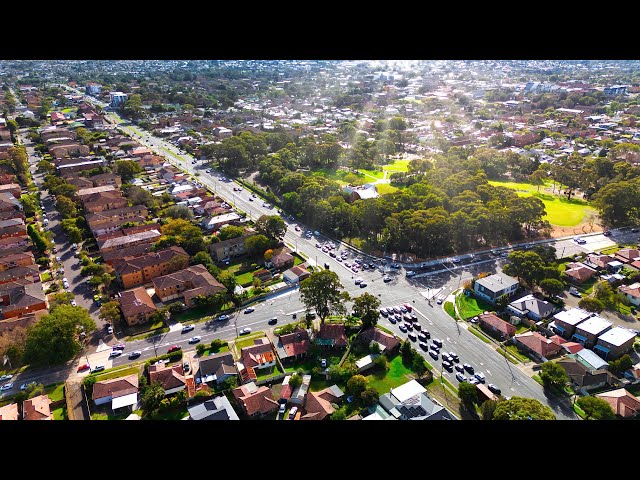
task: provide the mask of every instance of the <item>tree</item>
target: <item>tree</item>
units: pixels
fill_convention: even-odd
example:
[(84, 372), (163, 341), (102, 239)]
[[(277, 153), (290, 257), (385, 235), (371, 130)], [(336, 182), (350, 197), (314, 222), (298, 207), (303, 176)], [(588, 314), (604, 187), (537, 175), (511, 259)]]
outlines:
[(294, 374), (290, 377), (289, 382), (289, 384), (292, 391), (299, 387), (302, 383), (302, 379), (298, 374)]
[(346, 413), (344, 409), (345, 408), (340, 408), (336, 410), (335, 410), (329, 419), (334, 420), (346, 420)]
[(584, 297), (579, 301), (578, 306), (586, 311), (598, 313), (602, 311), (604, 307), (603, 303), (599, 300), (595, 298), (591, 297)]
[(145, 387), (142, 391), (140, 397), (143, 408), (152, 416), (157, 412), (159, 408), (161, 403), (165, 396), (165, 392), (163, 386), (158, 382), (154, 382)]
[(149, 191), (135, 185), (131, 185), (126, 188), (125, 195), (130, 201), (132, 205), (144, 205), (152, 210), (158, 206), (158, 198), (153, 196)]
[(496, 420), (555, 420), (556, 418), (554, 413), (548, 406), (544, 405), (536, 399), (520, 397), (512, 397), (511, 399), (499, 401), (494, 412), (493, 419)]
[(548, 361), (542, 364), (540, 376), (545, 387), (550, 387), (555, 386), (561, 388), (570, 380), (564, 368), (559, 363)]
[(354, 315), (360, 318), (364, 329), (376, 325), (380, 315), (379, 309), (381, 302), (377, 297), (367, 292), (355, 298), (354, 297), (353, 310)]
[(96, 325), (86, 309), (69, 305), (61, 305), (42, 317), (40, 321), (28, 329), (24, 356), (25, 362), (36, 365), (47, 365), (63, 363), (69, 360), (78, 353), (81, 347), (79, 340), (79, 334), (82, 330), (87, 334), (95, 330)]
[(14, 136), (19, 127), (16, 121), (12, 119), (10, 119), (6, 121), (6, 127), (7, 127), (9, 131), (11, 136), (11, 140), (14, 141)]
[(344, 314), (346, 310), (344, 303), (350, 299), (349, 294), (342, 290), (343, 287), (337, 274), (330, 270), (321, 270), (312, 273), (309, 277), (301, 282), (299, 290), (300, 292), (300, 299), (305, 306), (307, 310), (315, 309), (316, 313), (323, 323), (330, 314)]
[(559, 280), (552, 278), (546, 278), (541, 280), (539, 284), (540, 288), (549, 296), (554, 295), (558, 295), (564, 291), (564, 284)]
[(272, 249), (269, 249), (265, 251), (263, 256), (266, 262), (270, 261), (273, 256), (274, 253)]
[(233, 238), (237, 238), (243, 236), (245, 232), (244, 228), (232, 225), (228, 225), (223, 228), (222, 227), (217, 235), (220, 241), (222, 241)]
[(81, 268), (81, 272), (80, 270), (81, 275), (86, 276), (94, 275), (98, 276), (102, 275), (105, 271), (104, 266), (100, 264), (95, 263), (91, 263)]
[(616, 418), (616, 414), (608, 402), (601, 398), (594, 396), (587, 396), (583, 397), (580, 397), (576, 402), (586, 415), (586, 419), (601, 420), (612, 420)]
[(280, 215), (273, 215), (269, 216), (265, 215), (261, 215), (256, 222), (256, 230), (267, 237), (274, 240), (282, 238), (286, 232), (286, 224)]
[(118, 160), (116, 163), (116, 171), (122, 178), (122, 183), (129, 183), (129, 180), (133, 179), (136, 175), (142, 172), (142, 167), (136, 162), (132, 160)]
[(74, 218), (78, 216), (77, 208), (75, 202), (66, 196), (62, 195), (58, 195), (56, 198), (56, 207), (59, 213), (65, 218)]
[(495, 410), (497, 406), (498, 402), (494, 400), (485, 400), (480, 407), (482, 418), (482, 420), (492, 420)]
[(380, 396), (378, 392), (374, 387), (368, 386), (360, 395), (360, 399), (364, 407), (370, 407), (376, 405)]
[(177, 219), (179, 218), (187, 220), (192, 220), (194, 216), (193, 211), (185, 205), (173, 205), (175, 206), (168, 207), (165, 211), (165, 216), (173, 219)]
[(272, 241), (264, 235), (259, 234), (248, 237), (244, 242), (245, 250), (252, 256), (262, 256), (267, 249), (272, 245)]
[(67, 233), (68, 240), (74, 243), (78, 243), (82, 241), (83, 237), (82, 232), (78, 227), (73, 226), (66, 229), (65, 230), (66, 235)]
[(33, 217), (39, 210), (39, 201), (36, 195), (32, 194), (22, 194), (20, 197), (20, 201), (23, 207), (23, 212), (26, 217)]
[(362, 375), (358, 374), (351, 377), (347, 382), (346, 388), (348, 393), (349, 393), (358, 399), (363, 392), (364, 392), (367, 387), (367, 379)]
[(99, 318), (103, 321), (111, 323), (113, 325), (120, 320), (121, 316), (120, 306), (119, 302), (115, 301), (110, 301), (101, 305), (99, 313)]
[(38, 228), (37, 228), (35, 224), (31, 223), (27, 227), (27, 232), (30, 237), (34, 243), (39, 252), (44, 252), (49, 248), (49, 243)]
[(460, 399), (467, 409), (473, 409), (473, 404), (478, 403), (477, 387), (473, 384), (466, 382), (461, 382), (458, 386), (458, 395)]
[(420, 378), (428, 371), (428, 368), (425, 359), (421, 355), (414, 352), (412, 363), (412, 370), (417, 373)]
[(49, 296), (49, 310), (52, 311), (56, 308), (62, 305), (68, 305), (74, 298), (74, 294), (70, 292), (61, 292), (59, 293), (55, 293)]
[(386, 356), (385, 355), (381, 355), (377, 357), (376, 357), (374, 361), (374, 364), (376, 367), (384, 372), (386, 372), (390, 369), (390, 365), (388, 360)]
[(629, 369), (633, 366), (633, 362), (631, 358), (627, 353), (616, 360), (609, 361), (610, 370), (615, 373), (620, 374), (625, 371)]

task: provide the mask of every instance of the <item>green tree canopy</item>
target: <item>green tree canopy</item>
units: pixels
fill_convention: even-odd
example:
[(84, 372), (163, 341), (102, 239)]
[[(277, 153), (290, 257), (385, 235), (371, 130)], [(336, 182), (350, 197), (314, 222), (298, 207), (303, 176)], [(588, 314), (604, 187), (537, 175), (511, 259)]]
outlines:
[(282, 238), (286, 231), (286, 225), (283, 219), (278, 215), (266, 216), (268, 215), (261, 215), (256, 222), (256, 230), (262, 234), (273, 240)]
[(612, 420), (616, 418), (616, 415), (609, 403), (604, 399), (594, 396), (587, 396), (583, 397), (580, 397), (576, 402), (581, 409), (585, 412), (587, 421), (590, 419), (595, 420)]
[(347, 382), (346, 388), (348, 393), (358, 398), (362, 392), (364, 392), (367, 387), (367, 379), (362, 375), (358, 374), (351, 377)]
[(549, 387), (554, 386), (559, 387), (563, 387), (569, 380), (566, 370), (559, 363), (548, 361), (542, 364), (540, 376), (545, 386)]
[(463, 404), (468, 408), (473, 408), (473, 404), (477, 403), (478, 401), (477, 389), (475, 385), (467, 382), (461, 382), (458, 386), (458, 395)]
[(513, 397), (508, 400), (503, 400), (498, 403), (493, 415), (493, 420), (555, 420), (556, 418), (554, 413), (548, 406), (544, 405), (536, 399), (520, 397)]
[(347, 292), (345, 292), (337, 274), (330, 270), (321, 270), (313, 273), (300, 283), (300, 298), (307, 310), (314, 309), (323, 324), (327, 316), (331, 314), (343, 314), (347, 311), (344, 304), (350, 298)]
[(363, 325), (363, 329), (372, 326), (376, 325), (380, 315), (378, 308), (379, 309), (381, 302), (377, 297), (367, 292), (353, 299), (353, 312), (355, 316), (359, 317)]

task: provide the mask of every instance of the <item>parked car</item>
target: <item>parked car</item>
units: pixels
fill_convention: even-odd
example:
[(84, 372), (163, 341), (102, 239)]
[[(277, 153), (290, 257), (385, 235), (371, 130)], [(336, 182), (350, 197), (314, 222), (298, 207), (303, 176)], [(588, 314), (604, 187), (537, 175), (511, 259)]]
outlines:
[(175, 351), (178, 351), (182, 349), (182, 347), (178, 345), (172, 345), (167, 351), (167, 353), (171, 353)]
[(107, 333), (109, 334), (113, 334), (113, 327), (109, 326), (107, 329)]
[(71, 305), (72, 306), (77, 306), (77, 303), (74, 298), (73, 301), (72, 299), (70, 303)]
[(252, 331), (250, 327), (245, 327), (239, 331), (239, 334), (242, 335), (248, 334)]
[(456, 379), (460, 382), (466, 382), (467, 380), (465, 376), (461, 373), (457, 372), (459, 373), (456, 373)]
[(419, 345), (423, 350), (428, 350), (428, 344), (426, 342), (422, 341), (421, 342), (420, 340)]
[(464, 363), (463, 366), (463, 368), (467, 371), (472, 374), (474, 373), (474, 367), (467, 363)]
[(299, 407), (295, 406), (290, 409), (288, 419), (290, 420), (294, 420), (295, 418), (295, 416), (298, 410), (298, 408)]
[(455, 367), (456, 371), (461, 372), (459, 373), (464, 373), (464, 367), (462, 365), (458, 364), (456, 364)]
[(285, 412), (286, 407), (286, 403), (281, 403), (279, 407), (278, 413), (279, 415), (283, 415)]
[(77, 369), (77, 372), (80, 372), (85, 370), (90, 369), (90, 364), (88, 363), (83, 363), (85, 364), (81, 364)]
[(368, 284), (364, 281), (363, 281), (359, 284), (360, 288), (365, 288)]
[(392, 278), (390, 276), (386, 275), (383, 278), (383, 282), (387, 283), (390, 282), (391, 282)]
[(569, 289), (569, 293), (574, 296), (576, 297), (580, 297), (582, 296), (580, 292), (578, 291), (576, 287), (572, 286)]
[(468, 383), (475, 385), (479, 384), (481, 382), (475, 377), (470, 377), (472, 378), (468, 379)]
[(389, 318), (389, 320), (392, 324), (396, 324), (397, 322), (397, 321), (393, 315), (389, 315), (388, 320)]
[(219, 321), (226, 321), (230, 319), (229, 315), (224, 314), (217, 317), (218, 322)]
[(268, 323), (269, 325), (273, 325), (276, 324), (278, 320), (277, 317), (272, 317), (274, 318), (269, 319)]
[(474, 375), (474, 377), (480, 381), (480, 383), (485, 383), (485, 377), (483, 373), (481, 372), (476, 372)]
[(4, 391), (11, 390), (14, 386), (14, 384), (12, 383), (8, 383), (0, 387), (0, 391)]
[(91, 370), (91, 373), (94, 373), (99, 372), (105, 370), (105, 366), (103, 365), (98, 365)]
[(120, 356), (122, 353), (122, 351), (120, 350), (112, 350), (109, 354), (109, 359)]
[(434, 350), (429, 350), (429, 353), (431, 357), (435, 360), (438, 360), (438, 352)]
[(436, 338), (434, 338), (432, 342), (440, 348), (442, 348), (443, 344), (443, 343), (440, 339)]
[(384, 317), (387, 317), (388, 315), (386, 308), (385, 309), (384, 307), (379, 309), (380, 314)]
[(487, 387), (491, 392), (497, 395), (499, 395), (501, 394), (501, 390), (496, 385), (492, 384), (488, 384)]
[(454, 352), (450, 351), (449, 354), (450, 357), (456, 362), (460, 361), (458, 355)]
[(410, 340), (415, 342), (417, 339), (417, 338), (415, 334), (416, 333), (410, 332), (409, 331), (408, 335), (407, 335)]
[(4, 381), (9, 380), (14, 376), (10, 374), (6, 374), (1, 376), (0, 377), (0, 381)]
[(326, 368), (327, 366), (327, 361), (324, 357), (322, 360), (321, 358), (321, 366), (322, 368)]
[(442, 363), (443, 368), (444, 368), (449, 371), (452, 371), (453, 367), (451, 363), (448, 361), (444, 360)]
[(114, 350), (124, 350), (126, 348), (125, 344), (121, 343), (119, 343), (112, 346), (113, 351)]
[(400, 323), (399, 328), (403, 333), (406, 333), (407, 331), (407, 329), (405, 325)]

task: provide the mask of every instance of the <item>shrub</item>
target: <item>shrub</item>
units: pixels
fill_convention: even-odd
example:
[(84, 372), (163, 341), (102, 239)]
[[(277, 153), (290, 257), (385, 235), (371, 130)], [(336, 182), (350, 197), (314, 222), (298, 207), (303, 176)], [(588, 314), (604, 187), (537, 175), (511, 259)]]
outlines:
[(153, 358), (144, 363), (144, 367), (148, 372), (148, 368), (151, 364), (160, 360), (169, 359), (170, 362), (175, 362), (181, 360), (183, 356), (182, 350), (166, 354)]
[(198, 344), (196, 347), (196, 351), (198, 355), (202, 356), (204, 353), (206, 349), (206, 345), (202, 344)]
[(211, 345), (210, 345), (212, 349), (218, 349), (226, 345), (228, 345), (228, 342), (224, 340), (218, 339), (214, 339), (211, 343)]

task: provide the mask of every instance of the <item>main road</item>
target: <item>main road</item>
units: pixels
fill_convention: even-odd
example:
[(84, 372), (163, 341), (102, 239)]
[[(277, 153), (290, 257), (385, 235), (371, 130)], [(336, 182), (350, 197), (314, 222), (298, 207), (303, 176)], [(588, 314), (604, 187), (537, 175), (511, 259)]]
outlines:
[[(436, 302), (427, 299), (442, 298), (460, 287), (465, 279), (480, 271), (494, 271), (503, 260), (484, 254), (473, 257), (467, 256), (465, 262), (442, 264), (414, 280), (406, 278), (401, 269), (395, 270), (377, 260), (374, 268), (355, 273), (344, 264), (358, 258), (367, 260), (353, 248), (335, 241), (339, 249), (348, 251), (346, 261), (339, 262), (315, 245), (330, 240), (320, 234), (307, 239), (305, 235), (307, 228), (302, 224), (286, 220), (287, 228), (284, 241), (306, 257), (309, 263), (328, 264), (329, 268), (338, 274), (347, 291), (354, 296), (366, 291), (378, 296), (385, 307), (407, 303), (414, 308), (423, 329), (431, 332), (431, 338), (440, 338), (444, 344), (442, 351), (454, 351), (460, 356), (460, 363), (468, 363), (484, 373), (488, 383), (493, 383), (500, 387), (504, 395), (535, 398), (550, 406), (559, 419), (577, 419), (569, 404), (547, 396), (540, 385), (532, 379), (526, 368), (512, 364), (492, 347), (468, 331), (466, 323), (454, 321)], [(304, 311), (296, 289), (273, 297), (258, 305), (255, 312), (248, 314), (238, 313), (228, 322), (212, 322), (197, 325), (194, 331), (184, 335), (180, 333), (181, 325), (177, 325), (163, 336), (127, 343), (124, 355), (112, 361), (116, 365), (127, 362), (127, 352), (141, 350), (144, 358), (165, 352), (168, 347), (177, 344), (187, 348), (189, 337), (196, 335), (202, 336), (202, 341), (210, 341), (215, 338), (231, 339), (236, 337), (238, 329), (249, 326), (254, 330), (268, 329), (267, 319), (279, 315), (279, 324), (293, 322), (292, 314)], [(251, 202), (249, 193), (239, 184), (212, 169), (207, 173), (201, 165), (194, 164), (191, 156), (182, 153), (172, 144), (126, 124), (115, 114), (111, 113), (107, 115), (122, 130), (184, 170), (193, 175), (202, 183), (254, 220), (261, 215), (271, 215), (275, 213), (258, 198)], [(458, 384), (454, 374), (443, 369), (441, 365), (416, 345), (416, 350), (422, 354), (432, 366), (453, 384)], [(398, 326), (381, 317), (380, 323), (405, 340), (406, 335), (399, 330)], [(368, 284), (362, 289), (354, 283), (358, 276)], [(386, 273), (393, 279), (386, 283), (381, 279)]]

